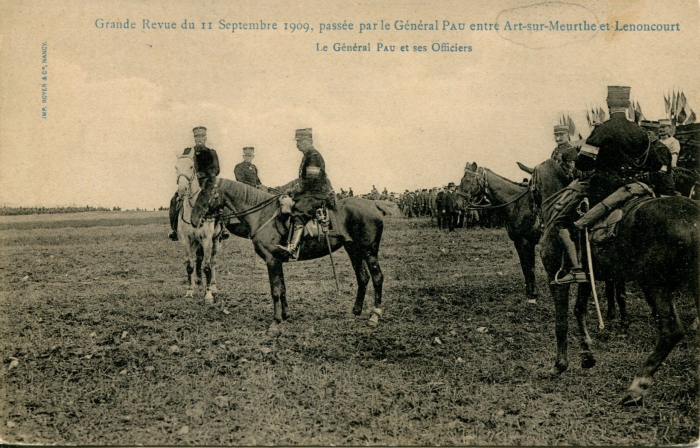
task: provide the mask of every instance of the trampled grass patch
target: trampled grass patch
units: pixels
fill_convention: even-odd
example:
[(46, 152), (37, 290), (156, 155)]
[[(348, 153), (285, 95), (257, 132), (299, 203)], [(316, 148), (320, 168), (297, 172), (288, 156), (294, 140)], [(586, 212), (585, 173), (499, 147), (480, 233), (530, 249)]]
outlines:
[[(627, 338), (619, 335), (614, 321), (598, 331), (592, 307), (588, 319), (598, 365), (585, 371), (579, 364), (575, 318), (570, 317), (570, 369), (560, 377), (548, 375), (555, 356), (554, 310), (539, 262), (537, 273), (542, 296), (534, 303), (527, 302), (517, 257), (504, 229), (461, 229), (453, 233), (439, 232), (425, 221), (388, 217), (379, 260), (385, 275), (383, 317), (377, 329), (366, 325), (373, 300), (371, 286), (360, 318), (351, 314), (356, 285), (352, 267), (342, 251), (335, 256), (342, 294), (337, 296), (328, 259), (285, 265), (290, 319), (281, 325), (279, 335), (267, 335), (273, 312), (266, 267), (253, 251), (250, 241), (234, 238), (225, 241), (218, 257), (218, 296), (214, 306), (205, 306), (201, 289), (194, 299), (185, 299), (185, 248), (166, 239), (168, 219), (164, 216), (60, 228), (39, 222), (0, 230), (0, 300), (3, 403), (0, 409), (1, 436), (8, 442), (76, 444), (219, 445), (661, 445), (693, 442), (698, 436), (698, 335), (691, 332), (666, 359), (642, 408), (621, 408), (615, 403), (654, 344), (656, 334), (647, 304), (632, 284), (628, 304), (631, 324)], [(694, 311), (691, 299), (679, 300), (681, 317), (690, 324)]]

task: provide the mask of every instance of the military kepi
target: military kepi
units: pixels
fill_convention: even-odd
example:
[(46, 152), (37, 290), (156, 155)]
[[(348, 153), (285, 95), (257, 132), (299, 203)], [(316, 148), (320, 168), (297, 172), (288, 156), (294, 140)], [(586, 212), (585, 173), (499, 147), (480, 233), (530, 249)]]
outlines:
[(554, 134), (564, 133), (568, 134), (569, 130), (568, 125), (555, 125), (554, 128)]
[(657, 121), (643, 120), (640, 122), (640, 126), (645, 129), (654, 130), (658, 129), (659, 127), (659, 122)]
[(310, 128), (305, 128), (303, 129), (297, 129), (296, 132), (295, 136), (295, 140), (306, 139), (306, 138), (311, 139), (312, 137), (312, 129)]
[(609, 108), (616, 107), (620, 108), (625, 107), (629, 107), (629, 103), (630, 93), (631, 87), (623, 86), (608, 86), (607, 104)]
[(206, 135), (206, 131), (207, 131), (206, 127), (202, 126), (198, 126), (198, 127), (193, 128), (193, 132), (194, 136)]
[(672, 120), (670, 119), (660, 119), (659, 121), (659, 125), (662, 126), (672, 126)]
[(254, 147), (244, 147), (243, 150), (243, 154), (246, 155), (254, 155)]

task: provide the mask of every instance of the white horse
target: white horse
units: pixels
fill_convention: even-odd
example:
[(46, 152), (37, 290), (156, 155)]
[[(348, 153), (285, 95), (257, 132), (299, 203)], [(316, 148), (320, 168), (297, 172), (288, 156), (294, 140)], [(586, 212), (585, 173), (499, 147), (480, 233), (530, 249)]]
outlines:
[(196, 174), (193, 159), (190, 155), (183, 155), (178, 158), (176, 165), (178, 193), (183, 200), (181, 209), (178, 215), (178, 238), (186, 246), (188, 253), (186, 264), (188, 279), (188, 287), (185, 298), (193, 298), (195, 281), (192, 275), (196, 268), (196, 284), (202, 284), (202, 271), (204, 272), (206, 284), (205, 304), (213, 304), (214, 294), (218, 292), (216, 285), (215, 256), (218, 250), (219, 240), (218, 236), (222, 229), (221, 224), (212, 218), (203, 220), (199, 228), (192, 225), (191, 214), (201, 190)]

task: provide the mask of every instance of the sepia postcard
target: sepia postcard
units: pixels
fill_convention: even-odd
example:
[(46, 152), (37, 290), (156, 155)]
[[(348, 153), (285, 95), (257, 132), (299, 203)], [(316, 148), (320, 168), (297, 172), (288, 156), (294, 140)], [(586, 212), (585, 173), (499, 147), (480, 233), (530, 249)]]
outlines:
[[(654, 446), (697, 443), (699, 433), (697, 303), (697, 236), (695, 187), (700, 177), (700, 6), (697, 1), (519, 0), (260, 1), (18, 0), (0, 2), (0, 107), (0, 442), (10, 444), (112, 445), (531, 446), (580, 445)], [(635, 183), (652, 184), (655, 199), (673, 205), (646, 217), (625, 244), (624, 220), (605, 237), (581, 225), (580, 237), (547, 230), (547, 203), (531, 169), (556, 155), (563, 134), (574, 157), (587, 152), (601, 164), (606, 147), (623, 147), (641, 135), (648, 151), (634, 158)], [(670, 158), (651, 171), (675, 176), (675, 187), (664, 193), (641, 167), (654, 145), (646, 130), (658, 133)], [(624, 113), (630, 134), (609, 144), (592, 134), (615, 113)], [(569, 267), (572, 284), (594, 286), (595, 298), (582, 302), (557, 287)], [(208, 203), (182, 196), (183, 180), (196, 181)], [(609, 265), (635, 272), (625, 277), (605, 276)], [(538, 232), (534, 238), (517, 232), (523, 218)], [(200, 259), (182, 240), (200, 238)], [(547, 235), (563, 238), (557, 253), (546, 244)], [(525, 218), (507, 207), (529, 201)], [(604, 262), (611, 252), (627, 254), (627, 259)], [(320, 207), (301, 207), (322, 193)], [(587, 309), (587, 331), (580, 313)]]

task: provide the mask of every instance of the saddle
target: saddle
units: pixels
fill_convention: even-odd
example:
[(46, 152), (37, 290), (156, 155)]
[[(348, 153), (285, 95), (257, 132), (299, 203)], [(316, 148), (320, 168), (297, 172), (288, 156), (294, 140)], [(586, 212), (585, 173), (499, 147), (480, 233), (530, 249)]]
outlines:
[[(325, 233), (333, 237), (341, 237), (346, 240), (350, 240), (348, 235), (343, 234), (339, 231), (340, 227), (335, 210), (328, 208), (324, 203), (324, 206), (316, 210), (315, 217), (306, 222), (302, 236), (302, 239), (318, 238), (320, 240), (325, 239)], [(286, 194), (279, 198), (280, 212), (279, 218), (283, 223), (285, 229), (290, 235), (291, 222), (294, 202), (291, 197)]]
[(619, 222), (627, 215), (643, 204), (655, 198), (646, 196), (645, 196), (643, 197), (634, 197), (626, 202), (621, 207), (614, 210), (606, 217), (596, 224), (590, 229), (590, 240), (592, 244), (601, 244), (616, 236)]

